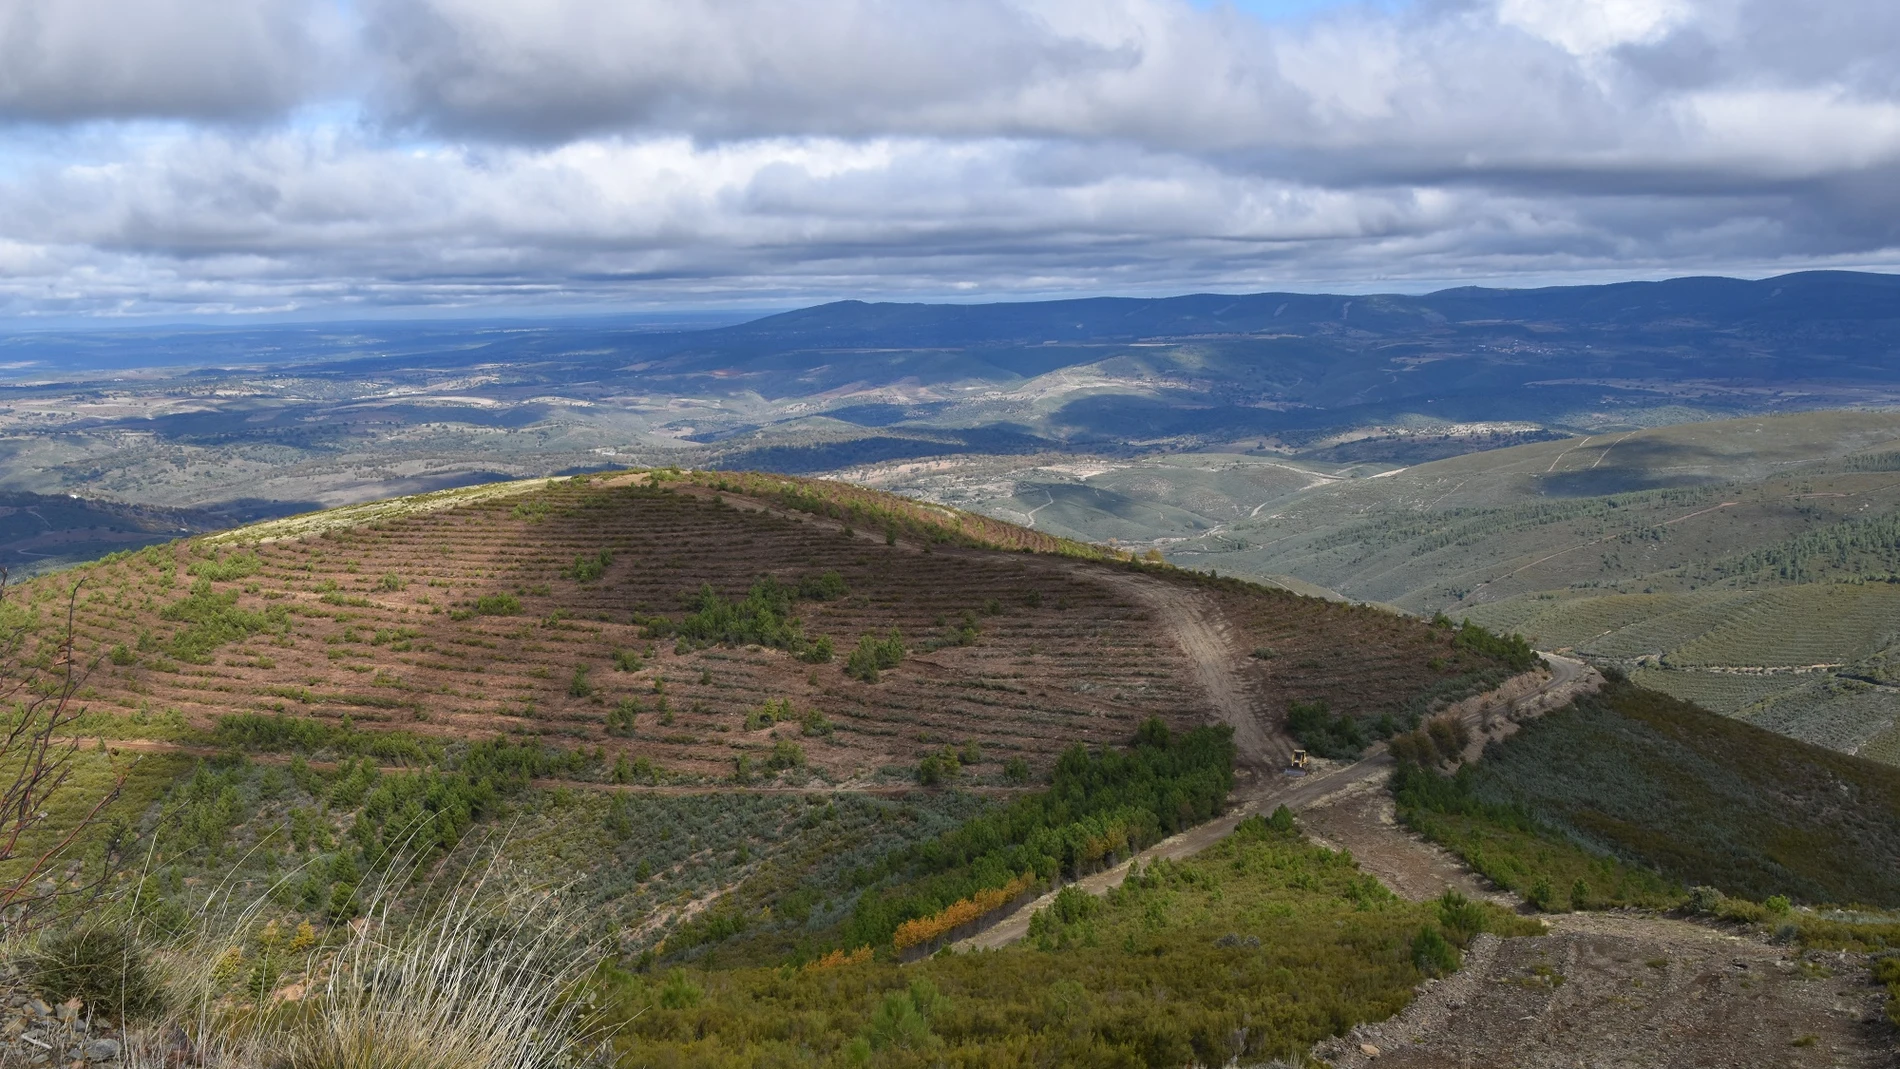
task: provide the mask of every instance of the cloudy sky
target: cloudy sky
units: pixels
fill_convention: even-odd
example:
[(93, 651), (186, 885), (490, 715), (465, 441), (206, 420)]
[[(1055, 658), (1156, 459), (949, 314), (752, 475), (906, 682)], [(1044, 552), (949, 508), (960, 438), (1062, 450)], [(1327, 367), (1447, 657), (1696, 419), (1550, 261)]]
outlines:
[(1756, 276), (1811, 266), (1900, 267), (1900, 5), (1890, 0), (1255, 0), (1239, 3), (1180, 0), (0, 0), (0, 327), (83, 317), (290, 316), (782, 306), (840, 297), (919, 299), (1271, 289), (1416, 290), (1466, 282), (1525, 284), (1714, 272)]

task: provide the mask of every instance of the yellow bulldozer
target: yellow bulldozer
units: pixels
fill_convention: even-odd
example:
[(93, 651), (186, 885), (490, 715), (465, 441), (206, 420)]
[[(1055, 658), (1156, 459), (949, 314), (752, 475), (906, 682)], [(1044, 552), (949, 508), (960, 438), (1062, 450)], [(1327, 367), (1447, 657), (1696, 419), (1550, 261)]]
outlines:
[(1304, 749), (1294, 749), (1287, 770), (1293, 773), (1303, 773), (1308, 770), (1309, 758), (1308, 752)]

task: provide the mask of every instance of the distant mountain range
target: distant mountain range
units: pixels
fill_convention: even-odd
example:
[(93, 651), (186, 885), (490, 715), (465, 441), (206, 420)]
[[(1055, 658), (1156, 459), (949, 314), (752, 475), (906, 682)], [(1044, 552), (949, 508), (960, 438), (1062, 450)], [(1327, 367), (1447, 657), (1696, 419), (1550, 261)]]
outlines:
[(325, 505), (472, 481), (644, 463), (822, 473), (944, 457), (1171, 456), (1209, 451), (1306, 462), (1339, 476), (1546, 439), (1782, 411), (1900, 406), (1900, 276), (1810, 271), (1759, 281), (1708, 278), (1530, 290), (1453, 289), (1420, 296), (1274, 293), (957, 305), (839, 302), (701, 330), (605, 319), (482, 323), (338, 324), (17, 334), (0, 341), (14, 384), (0, 387), (0, 438), (10, 443), (0, 489), (252, 512)]

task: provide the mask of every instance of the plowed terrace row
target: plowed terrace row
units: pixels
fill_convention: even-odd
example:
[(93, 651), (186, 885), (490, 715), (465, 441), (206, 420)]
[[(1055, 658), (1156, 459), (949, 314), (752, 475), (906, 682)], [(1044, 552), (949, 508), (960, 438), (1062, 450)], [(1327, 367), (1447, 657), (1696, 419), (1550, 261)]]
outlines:
[[(1336, 711), (1391, 712), (1475, 662), (1448, 649), (1442, 633), (1402, 617), (1126, 562), (979, 548), (946, 540), (859, 530), (809, 509), (827, 484), (753, 478), (739, 485), (707, 473), (653, 485), (645, 476), (596, 477), (483, 495), (437, 510), (386, 508), (358, 526), (311, 527), (293, 538), (270, 526), (128, 554), (38, 581), (10, 599), (11, 612), (32, 605), (48, 641), (77, 577), (77, 648), (100, 655), (83, 697), (117, 737), (212, 727), (221, 714), (275, 713), (466, 740), (508, 733), (646, 758), (664, 772), (725, 776), (740, 753), (762, 762), (779, 738), (796, 739), (813, 767), (835, 783), (909, 771), (923, 755), (974, 740), (983, 750), (975, 777), (996, 776), (1011, 755), (1040, 767), (1072, 742), (1120, 743), (1149, 715), (1180, 725), (1251, 715), (1274, 738), (1290, 700), (1326, 699)], [(792, 583), (831, 572), (844, 580), (844, 597), (795, 603), (806, 636), (831, 638), (839, 657), (817, 665), (762, 646), (679, 649), (638, 621), (682, 617), (703, 585), (736, 599), (765, 574)], [(274, 623), (199, 651), (179, 641), (195, 596)], [(873, 684), (846, 677), (841, 665), (862, 636), (885, 637), (895, 628), (909, 647), (908, 657)], [(1185, 598), (1199, 619), (1214, 621), (1227, 649), (1182, 648), (1154, 598)], [(783, 698), (835, 724), (829, 735), (803, 735), (797, 722), (746, 730), (747, 712)], [(806, 494), (804, 512), (758, 491), (771, 484)], [(1209, 657), (1240, 683), (1209, 696)], [(510, 595), (497, 615), (472, 611), (480, 598)], [(612, 557), (597, 577), (574, 565)], [(965, 620), (974, 620), (978, 633), (955, 644)]]

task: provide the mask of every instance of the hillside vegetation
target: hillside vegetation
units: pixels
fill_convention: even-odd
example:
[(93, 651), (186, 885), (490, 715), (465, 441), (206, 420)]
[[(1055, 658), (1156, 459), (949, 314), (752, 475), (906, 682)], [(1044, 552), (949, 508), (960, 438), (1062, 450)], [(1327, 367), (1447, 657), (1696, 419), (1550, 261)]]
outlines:
[(1887, 762), (1900, 762), (1900, 697), (1893, 666), (1900, 657), (1900, 542), (1893, 533), (1900, 513), (1900, 417), (1876, 412), (1820, 413), (1680, 426), (1529, 445), (1420, 465), (1383, 478), (1327, 482), (1170, 553), (1175, 560), (1247, 574), (1285, 573), (1360, 598), (1524, 634), (1538, 647), (1617, 664), (1642, 684), (1797, 738)]
[(1535, 720), (1451, 777), (1417, 764), (1404, 764), (1393, 785), (1403, 819), (1453, 848), (1481, 872), (1547, 907), (1618, 903), (1664, 906), (1677, 903), (1692, 884), (1759, 901), (1778, 895), (1800, 902), (1900, 908), (1900, 770), (1803, 744), (1627, 683), (1613, 683), (1605, 692)]
[[(151, 908), (169, 929), (221, 902), (270, 891), (287, 924), (335, 925), (362, 908), (361, 890), (397, 859), (445, 857), (504, 822), (515, 830), (503, 854), (534, 871), (581, 873), (584, 892), (630, 954), (662, 944), (678, 955), (741, 937), (783, 953), (891, 945), (895, 930), (1025, 879), (1042, 887), (1217, 812), (1231, 783), (1232, 744), (1205, 742), (1205, 724), (1243, 716), (1277, 732), (1291, 708), (1335, 708), (1386, 734), (1523, 666), (1416, 620), (1136, 561), (991, 520), (842, 485), (777, 477), (660, 471), (463, 489), (300, 516), (107, 558), (12, 590), (2, 609), (50, 662), (71, 605), (84, 708), (73, 800), (120, 768), (131, 776), (73, 877), (113, 874), (141, 843)], [(1152, 607), (1160, 592), (1227, 622), (1231, 650), (1186, 650)], [(1189, 762), (1117, 764), (1094, 753), (1135, 739), (1138, 729), (1202, 755)], [(1197, 683), (1197, 656), (1240, 678), (1245, 708), (1216, 708)], [(922, 847), (984, 811), (993, 813), (947, 846)]]

